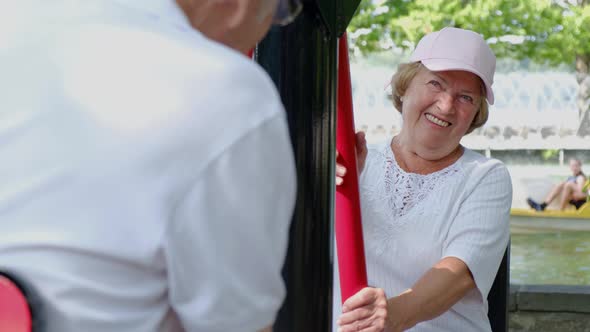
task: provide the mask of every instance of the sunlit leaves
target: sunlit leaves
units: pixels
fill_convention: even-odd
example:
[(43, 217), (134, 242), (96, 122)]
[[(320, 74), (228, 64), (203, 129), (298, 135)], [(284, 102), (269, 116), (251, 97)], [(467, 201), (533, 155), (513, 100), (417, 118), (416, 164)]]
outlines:
[(483, 35), (498, 56), (519, 59), (528, 58), (541, 63), (572, 65), (577, 54), (590, 55), (590, 0), (419, 0), (363, 0), (357, 15), (353, 20), (349, 29), (351, 37), (351, 46), (359, 52), (366, 53), (394, 48), (411, 49), (424, 34), (448, 26), (454, 26), (475, 30)]

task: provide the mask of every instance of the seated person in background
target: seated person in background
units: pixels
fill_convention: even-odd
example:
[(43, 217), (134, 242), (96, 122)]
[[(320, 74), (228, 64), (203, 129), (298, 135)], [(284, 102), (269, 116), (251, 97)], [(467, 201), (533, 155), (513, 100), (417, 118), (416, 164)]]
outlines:
[(586, 202), (587, 194), (583, 190), (587, 178), (583, 173), (581, 168), (582, 164), (580, 160), (576, 158), (571, 158), (569, 164), (570, 169), (572, 172), (572, 176), (570, 176), (564, 181), (556, 185), (546, 197), (542, 203), (538, 203), (531, 198), (527, 198), (527, 202), (530, 207), (538, 211), (542, 211), (561, 193), (560, 210), (564, 210), (568, 204), (572, 204), (578, 209)]

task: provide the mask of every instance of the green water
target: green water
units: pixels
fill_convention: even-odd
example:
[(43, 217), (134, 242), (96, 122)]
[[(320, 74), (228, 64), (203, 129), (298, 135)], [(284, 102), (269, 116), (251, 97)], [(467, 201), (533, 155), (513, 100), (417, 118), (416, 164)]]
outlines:
[(554, 233), (524, 234), (511, 234), (511, 241), (510, 279), (512, 284), (550, 284), (573, 285), (590, 285), (590, 232), (558, 232)]

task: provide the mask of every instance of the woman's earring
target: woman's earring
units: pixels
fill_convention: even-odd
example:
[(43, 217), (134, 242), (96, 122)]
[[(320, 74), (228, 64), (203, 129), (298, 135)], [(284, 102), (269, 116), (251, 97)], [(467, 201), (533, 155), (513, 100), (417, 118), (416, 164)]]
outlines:
[(400, 98), (399, 98), (402, 103), (404, 99), (404, 96), (400, 96)]

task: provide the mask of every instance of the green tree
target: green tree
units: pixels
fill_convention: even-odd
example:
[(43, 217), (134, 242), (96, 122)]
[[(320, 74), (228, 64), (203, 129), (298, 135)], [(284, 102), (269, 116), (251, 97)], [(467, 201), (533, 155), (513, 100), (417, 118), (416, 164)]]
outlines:
[(557, 65), (564, 64), (575, 68), (579, 86), (577, 102), (581, 122), (578, 135), (590, 135), (590, 0), (397, 0), (363, 0), (349, 28), (352, 48), (363, 53), (368, 53), (392, 48), (413, 49), (415, 45), (424, 34), (449, 26), (471, 29), (482, 34), (489, 43), (498, 57), (518, 59), (529, 59), (540, 64)]

